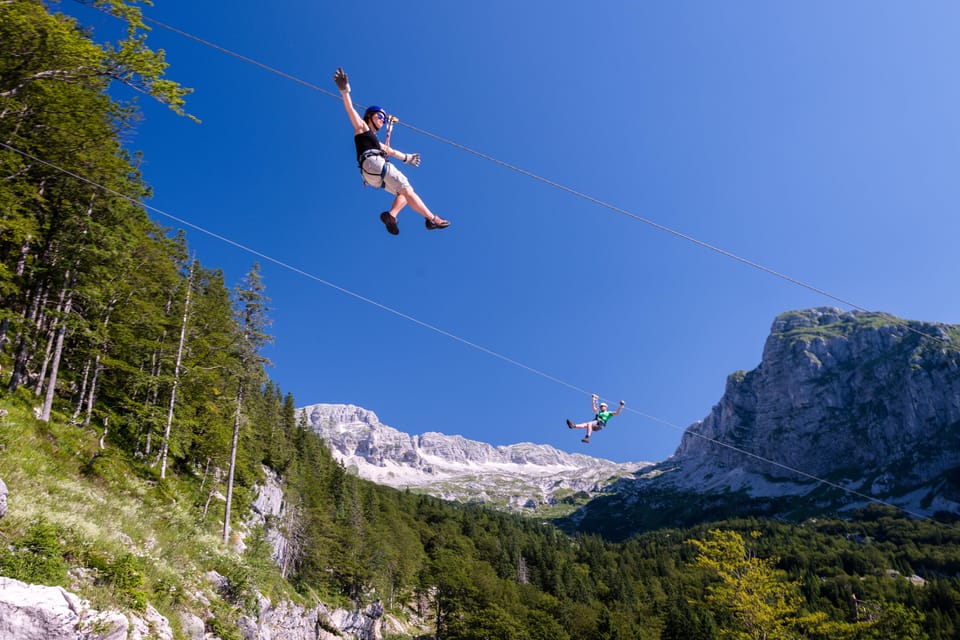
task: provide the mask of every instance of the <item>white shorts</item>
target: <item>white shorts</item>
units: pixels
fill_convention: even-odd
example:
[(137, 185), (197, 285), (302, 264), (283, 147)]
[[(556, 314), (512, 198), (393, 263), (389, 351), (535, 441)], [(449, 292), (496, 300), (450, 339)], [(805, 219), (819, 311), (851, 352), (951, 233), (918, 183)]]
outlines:
[(387, 162), (383, 156), (377, 155), (370, 155), (364, 159), (361, 169), (362, 178), (367, 185), (376, 188), (381, 188), (394, 195), (399, 194), (402, 190), (410, 187), (410, 183), (404, 174), (391, 163)]

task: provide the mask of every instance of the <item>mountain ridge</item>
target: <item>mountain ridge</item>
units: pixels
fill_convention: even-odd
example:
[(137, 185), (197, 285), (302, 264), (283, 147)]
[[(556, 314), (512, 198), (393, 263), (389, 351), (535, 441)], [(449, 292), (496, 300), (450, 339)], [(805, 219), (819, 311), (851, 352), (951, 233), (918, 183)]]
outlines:
[(354, 405), (317, 403), (296, 409), (310, 428), (324, 439), (335, 458), (362, 478), (397, 488), (421, 490), (434, 496), (452, 500), (488, 503), (515, 511), (537, 510), (567, 500), (574, 494), (598, 494), (617, 479), (630, 476), (652, 463), (618, 463), (577, 453), (565, 453), (551, 446), (527, 442), (496, 446), (460, 436), (431, 432), (412, 435), (383, 424), (374, 412)]

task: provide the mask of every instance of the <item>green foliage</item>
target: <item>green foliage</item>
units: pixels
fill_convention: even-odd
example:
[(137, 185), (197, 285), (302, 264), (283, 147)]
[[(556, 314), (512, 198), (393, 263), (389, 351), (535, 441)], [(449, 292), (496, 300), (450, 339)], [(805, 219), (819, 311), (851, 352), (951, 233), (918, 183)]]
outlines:
[[(95, 569), (113, 602), (135, 610), (143, 599), (159, 606), (191, 606), (186, 594), (199, 588), (186, 582), (213, 568), (227, 579), (207, 626), (229, 638), (238, 614), (256, 615), (256, 592), (269, 593), (272, 600), (298, 597), (283, 585), (295, 584), (304, 598), (320, 593), (328, 604), (352, 608), (378, 599), (397, 616), (413, 603), (446, 640), (481, 637), (556, 640), (615, 638), (706, 640), (742, 637), (748, 628), (766, 628), (771, 638), (791, 633), (832, 640), (898, 637), (952, 639), (960, 621), (960, 583), (954, 577), (960, 556), (960, 533), (928, 521), (914, 521), (891, 509), (872, 507), (846, 520), (818, 520), (795, 525), (760, 519), (724, 522), (686, 530), (662, 530), (617, 543), (594, 536), (566, 536), (549, 525), (476, 506), (458, 505), (370, 484), (346, 473), (315, 435), (296, 422), (288, 434), (281, 401), (272, 426), (260, 423), (261, 434), (274, 430), (291, 444), (284, 479), (288, 509), (301, 518), (269, 524), (289, 535), (290, 545), (281, 561), (289, 583), (281, 578), (262, 527), (248, 533), (244, 554), (214, 553), (215, 539), (196, 546), (198, 514), (206, 494), (202, 469), (183, 469), (160, 484), (135, 468), (140, 464), (132, 457), (108, 452), (83, 479), (91, 486), (72, 495), (103, 492), (113, 504), (126, 495), (143, 510), (136, 522), (156, 517), (155, 532), (166, 531), (155, 551), (165, 562), (147, 562), (138, 545), (121, 549), (103, 539), (95, 545), (68, 529), (47, 523), (26, 524), (2, 558), (39, 567), (38, 557), (62, 562), (57, 576), (61, 584), (67, 564)], [(44, 437), (83, 451), (83, 443), (65, 437), (75, 426), (37, 424)], [(71, 460), (74, 450), (51, 446), (43, 455)], [(130, 526), (125, 530), (134, 541), (156, 535)], [(917, 572), (929, 579), (925, 586), (913, 585), (903, 577)], [(0, 476), (17, 466), (15, 459), (0, 460)], [(748, 618), (740, 614), (754, 599), (762, 604)], [(105, 482), (103, 474), (123, 476), (125, 482)], [(195, 516), (184, 518), (171, 504), (193, 511)], [(853, 593), (861, 603), (859, 615), (850, 607)], [(29, 443), (33, 436), (23, 430), (20, 435)], [(75, 498), (70, 509), (84, 508)]]
[(142, 571), (136, 558), (127, 552), (107, 566), (104, 572), (104, 579), (114, 590), (116, 601), (122, 605), (135, 611), (143, 612), (146, 608), (147, 600), (147, 595), (143, 589), (145, 581)]
[(130, 486), (127, 482), (130, 466), (126, 457), (120, 450), (113, 448), (108, 448), (95, 453), (83, 469), (85, 473), (101, 482), (114, 485), (118, 489), (124, 490)]
[(205, 627), (205, 631), (222, 640), (242, 640), (242, 636), (238, 630), (236, 623), (236, 613), (228, 606), (224, 603), (218, 601), (213, 603), (212, 608), (212, 615), (206, 620)]
[[(801, 634), (803, 629), (815, 628), (825, 622), (825, 614), (801, 615), (803, 601), (800, 582), (787, 579), (786, 573), (775, 568), (775, 561), (757, 557), (748, 551), (743, 537), (734, 531), (710, 530), (707, 539), (689, 541), (699, 551), (694, 564), (719, 578), (719, 582), (708, 587), (706, 602), (716, 612), (718, 620), (726, 621), (719, 637), (740, 640), (763, 638), (771, 640), (789, 640)], [(751, 532), (758, 538), (759, 532)]]
[(58, 527), (42, 519), (36, 519), (29, 527), (23, 539), (11, 548), (0, 549), (0, 574), (26, 582), (65, 586), (68, 566), (64, 556), (60, 541), (62, 532)]
[(221, 590), (221, 594), (229, 604), (235, 606), (248, 613), (257, 614), (255, 570), (246, 563), (230, 556), (222, 556), (215, 567), (216, 571), (224, 577), (226, 581), (225, 587)]

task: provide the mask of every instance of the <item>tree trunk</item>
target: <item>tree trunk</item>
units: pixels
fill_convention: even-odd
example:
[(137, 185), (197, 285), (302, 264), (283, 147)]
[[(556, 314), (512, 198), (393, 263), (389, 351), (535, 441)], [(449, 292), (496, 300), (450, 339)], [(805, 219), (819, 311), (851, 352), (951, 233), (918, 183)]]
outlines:
[(238, 445), (243, 397), (243, 381), (242, 377), (238, 384), (237, 400), (231, 449), (230, 461), (223, 530), (223, 545), (228, 544), (229, 539), (232, 496), (236, 462), (236, 457)]
[[(49, 366), (52, 351), (54, 343), (54, 338), (57, 334), (57, 329), (60, 323), (60, 315), (63, 311), (65, 298), (67, 294), (67, 289), (61, 290), (60, 295), (54, 315), (50, 322), (50, 326), (41, 369), (34, 391), (34, 396), (40, 396), (43, 390), (43, 384), (46, 378), (46, 373)], [(42, 319), (38, 324), (46, 324)]]
[(101, 355), (98, 350), (93, 369), (93, 374), (86, 400), (86, 410), (83, 425), (84, 427), (89, 426), (92, 415), (92, 410), (95, 402), (98, 386), (99, 374), (102, 370)]
[(69, 290), (65, 303), (63, 311), (64, 321), (60, 323), (60, 327), (58, 331), (56, 341), (46, 395), (42, 409), (40, 419), (45, 422), (49, 422), (52, 405), (56, 389), (57, 376), (68, 326), (66, 319), (70, 314), (72, 309), (73, 295), (72, 287), (74, 282), (64, 284)]
[(28, 334), (31, 326), (36, 327), (40, 311), (40, 307), (45, 304), (47, 293), (47, 285), (37, 286), (35, 294), (27, 299), (31, 300), (29, 310), (24, 315), (24, 321), (16, 339), (15, 359), (8, 390), (12, 392), (16, 391), (25, 376), (31, 352)]
[(80, 387), (74, 412), (71, 419), (71, 424), (77, 425), (80, 414), (82, 410), (88, 384), (91, 365), (90, 359), (88, 358), (85, 363), (82, 378), (82, 382)]
[(180, 335), (174, 370), (174, 374), (162, 447), (160, 477), (165, 479), (165, 473), (169, 448), (169, 441), (174, 413), (176, 397), (186, 336), (186, 330), (189, 313), (191, 294), (193, 282), (194, 265), (191, 261), (188, 278), (184, 310), (182, 318)]
[[(18, 278), (22, 278), (25, 271), (26, 262), (29, 252), (31, 236), (28, 236), (21, 245), (19, 258), (14, 273)], [(0, 324), (0, 352), (8, 340), (7, 335), (9, 327), (9, 318), (5, 317)]]

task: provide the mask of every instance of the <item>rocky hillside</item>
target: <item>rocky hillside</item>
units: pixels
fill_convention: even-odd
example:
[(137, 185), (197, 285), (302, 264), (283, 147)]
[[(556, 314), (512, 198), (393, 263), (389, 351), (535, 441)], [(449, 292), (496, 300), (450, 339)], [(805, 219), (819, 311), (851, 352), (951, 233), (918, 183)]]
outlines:
[(785, 313), (775, 319), (758, 368), (730, 375), (722, 398), (705, 419), (689, 426), (675, 454), (637, 478), (617, 483), (616, 494), (598, 499), (577, 514), (570, 525), (624, 535), (647, 528), (744, 515), (796, 518), (862, 506), (874, 500), (891, 503), (916, 514), (954, 518), (960, 504), (960, 327), (902, 320), (886, 314), (841, 311), (832, 307)]
[(432, 432), (411, 436), (381, 423), (374, 412), (353, 405), (315, 404), (298, 410), (298, 415), (303, 414), (311, 428), (324, 439), (336, 458), (363, 478), (393, 487), (417, 489), (441, 498), (466, 502), (481, 502), (516, 511), (530, 511), (565, 500), (578, 493), (593, 494), (602, 490), (617, 479), (630, 476), (650, 463), (622, 464), (578, 454), (567, 454), (549, 446), (524, 443), (498, 447), (461, 437)]

